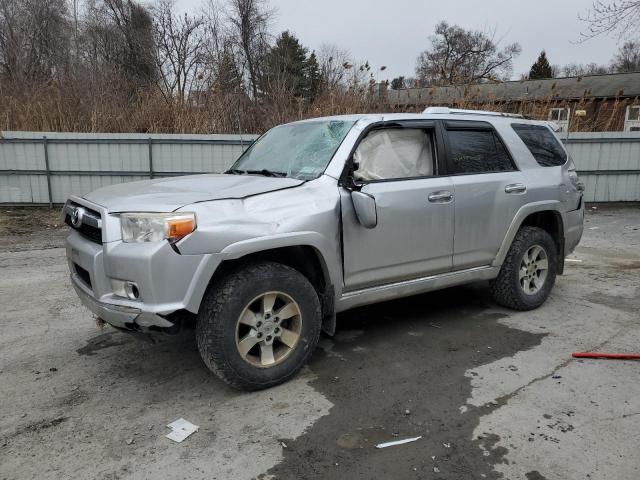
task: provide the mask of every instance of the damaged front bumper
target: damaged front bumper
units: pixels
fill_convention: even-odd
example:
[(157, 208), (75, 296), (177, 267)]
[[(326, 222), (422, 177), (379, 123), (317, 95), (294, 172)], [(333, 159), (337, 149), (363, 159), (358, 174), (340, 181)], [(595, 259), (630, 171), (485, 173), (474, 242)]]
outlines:
[(138, 308), (101, 302), (92, 297), (91, 293), (87, 292), (85, 287), (77, 277), (72, 275), (72, 284), (83, 305), (98, 317), (113, 326), (121, 329), (146, 332), (152, 330), (168, 329), (174, 327), (173, 323), (157, 314), (149, 312), (144, 312)]
[[(175, 325), (174, 320), (182, 317), (173, 313), (178, 312), (197, 313), (203, 295), (213, 274), (221, 261), (220, 254), (182, 255), (167, 242), (125, 243), (118, 239), (104, 241), (108, 236), (103, 232), (103, 239), (89, 238), (74, 227), (66, 240), (66, 252), (72, 284), (82, 303), (99, 318), (117, 328), (142, 332), (172, 330)], [(135, 298), (126, 298), (116, 286), (125, 282), (136, 285)], [(101, 215), (103, 229), (109, 220), (107, 211), (102, 211), (100, 206), (82, 203)]]

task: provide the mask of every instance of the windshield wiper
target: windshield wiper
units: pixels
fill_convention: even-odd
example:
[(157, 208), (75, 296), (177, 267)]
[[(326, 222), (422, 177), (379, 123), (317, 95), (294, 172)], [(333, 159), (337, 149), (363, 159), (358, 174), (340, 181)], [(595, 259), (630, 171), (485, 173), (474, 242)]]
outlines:
[(239, 174), (237, 175), (248, 174), (261, 175), (269, 177), (285, 177), (288, 175), (283, 172), (272, 171), (267, 169), (253, 170), (230, 169), (224, 172), (226, 174)]
[(266, 169), (263, 169), (259, 170), (246, 170), (245, 172), (249, 174), (256, 174), (271, 177), (285, 177), (288, 175), (284, 172), (281, 172), (273, 171)]

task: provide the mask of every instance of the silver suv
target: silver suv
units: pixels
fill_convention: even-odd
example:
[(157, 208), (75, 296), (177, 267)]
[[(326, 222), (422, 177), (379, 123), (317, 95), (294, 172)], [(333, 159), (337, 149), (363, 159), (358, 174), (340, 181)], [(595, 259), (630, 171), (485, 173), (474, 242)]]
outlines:
[(93, 313), (119, 330), (174, 333), (187, 325), (195, 325), (198, 348), (206, 365), (231, 386), (252, 391), (287, 381), (304, 365), (317, 344), (321, 330), (333, 335), (337, 313), (355, 307), (476, 281), (489, 281), (493, 298), (501, 305), (519, 310), (535, 309), (545, 301), (564, 265), (564, 257), (574, 249), (582, 236), (584, 210), (581, 187), (572, 161), (547, 122), (531, 121), (514, 115), (432, 108), (421, 114), (358, 115), (318, 118), (274, 127), (252, 144), (227, 172), (128, 183), (102, 188), (82, 197), (70, 197), (64, 208), (65, 222), (73, 228), (65, 244), (73, 285), (82, 301)]

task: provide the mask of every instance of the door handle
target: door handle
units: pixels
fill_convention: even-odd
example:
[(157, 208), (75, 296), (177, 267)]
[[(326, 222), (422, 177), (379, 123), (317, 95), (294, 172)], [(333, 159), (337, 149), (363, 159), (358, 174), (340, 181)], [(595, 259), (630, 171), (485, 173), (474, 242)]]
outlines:
[(453, 199), (453, 194), (449, 191), (438, 191), (430, 194), (428, 197), (429, 202), (434, 203), (450, 203)]
[(521, 183), (516, 183), (514, 184), (510, 184), (505, 187), (505, 192), (509, 194), (518, 194), (525, 193), (527, 189), (525, 185)]

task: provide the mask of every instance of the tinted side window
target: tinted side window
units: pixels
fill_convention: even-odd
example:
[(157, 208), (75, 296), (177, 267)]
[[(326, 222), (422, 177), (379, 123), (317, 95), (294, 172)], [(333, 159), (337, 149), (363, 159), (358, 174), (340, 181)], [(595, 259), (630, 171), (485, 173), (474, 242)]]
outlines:
[(548, 128), (540, 125), (512, 124), (512, 127), (527, 147), (537, 162), (542, 166), (546, 167), (563, 165), (567, 159), (567, 155), (554, 135)]
[(497, 172), (514, 170), (513, 164), (505, 148), (500, 140), (492, 130), (468, 130), (448, 130), (448, 134), (453, 172), (460, 174)]

